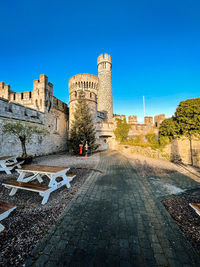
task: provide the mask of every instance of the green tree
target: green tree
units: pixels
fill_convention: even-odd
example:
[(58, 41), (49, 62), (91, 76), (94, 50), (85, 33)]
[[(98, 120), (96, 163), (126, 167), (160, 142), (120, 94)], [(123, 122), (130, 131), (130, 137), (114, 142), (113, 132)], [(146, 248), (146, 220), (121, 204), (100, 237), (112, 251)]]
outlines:
[(39, 127), (28, 122), (22, 123), (20, 120), (16, 122), (10, 121), (4, 121), (2, 127), (2, 133), (6, 135), (13, 135), (18, 139), (19, 139), (21, 144), (22, 150), (22, 156), (23, 158), (27, 157), (26, 144), (30, 142), (34, 134), (35, 135), (40, 135), (44, 136), (49, 133), (48, 132), (47, 130), (40, 128)]
[(72, 122), (72, 124), (70, 132), (70, 145), (74, 153), (77, 154), (79, 153), (79, 145), (82, 144), (84, 148), (87, 140), (89, 150), (94, 150), (98, 148), (98, 146), (96, 143), (95, 130), (93, 121), (89, 108), (86, 104), (84, 99), (84, 95), (81, 94), (79, 97), (78, 103), (76, 104), (76, 108), (74, 114), (74, 119)]
[(170, 141), (171, 140), (174, 139), (179, 134), (180, 130), (179, 128), (180, 128), (177, 121), (175, 117), (170, 117), (172, 118), (165, 119), (161, 124), (159, 128), (159, 135), (160, 139), (162, 137), (168, 137)]
[(199, 139), (200, 133), (200, 98), (196, 98), (194, 99), (190, 99), (180, 102), (176, 110), (175, 115), (176, 120), (179, 126), (179, 134), (188, 137), (190, 142), (191, 160), (192, 165), (193, 165), (192, 148), (192, 137), (198, 137)]
[(158, 136), (152, 131), (150, 131), (145, 137), (149, 144), (151, 144), (153, 148), (159, 148), (159, 143)]
[(117, 141), (123, 142), (127, 140), (128, 135), (130, 127), (130, 125), (128, 125), (125, 118), (123, 120), (118, 118), (116, 118), (117, 124), (117, 126), (115, 130), (114, 131), (115, 136)]

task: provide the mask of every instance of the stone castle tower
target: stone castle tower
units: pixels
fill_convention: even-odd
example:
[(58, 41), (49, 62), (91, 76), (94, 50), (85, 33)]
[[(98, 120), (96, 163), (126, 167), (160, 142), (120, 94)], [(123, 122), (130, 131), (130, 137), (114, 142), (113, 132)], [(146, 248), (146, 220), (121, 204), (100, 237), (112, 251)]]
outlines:
[(98, 57), (97, 61), (98, 73), (99, 80), (98, 95), (98, 111), (106, 113), (105, 114), (105, 121), (112, 121), (113, 115), (113, 110), (112, 91), (112, 63), (111, 56), (107, 54), (102, 54)]
[(85, 103), (89, 108), (94, 121), (96, 121), (97, 113), (97, 101), (98, 81), (98, 77), (94, 75), (86, 74), (77, 74), (79, 75), (72, 76), (69, 80), (69, 106), (70, 104), (69, 113), (69, 119), (70, 127), (73, 120), (76, 107), (80, 94), (83, 93), (84, 97)]
[(90, 111), (95, 123), (103, 121), (106, 122), (112, 121), (113, 115), (112, 90), (112, 75), (111, 71), (112, 67), (111, 57), (107, 54), (103, 54), (98, 57), (97, 62), (98, 72), (98, 76), (89, 74), (80, 74), (73, 76), (69, 80), (69, 125), (70, 127), (73, 120), (76, 107), (80, 94), (84, 95), (85, 104), (89, 107)]

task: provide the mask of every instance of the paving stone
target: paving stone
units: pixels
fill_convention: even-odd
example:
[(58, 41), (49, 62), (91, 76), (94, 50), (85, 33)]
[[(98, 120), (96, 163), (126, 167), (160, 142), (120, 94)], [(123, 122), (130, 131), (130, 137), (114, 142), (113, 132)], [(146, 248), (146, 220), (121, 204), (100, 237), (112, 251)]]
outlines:
[[(63, 266), (99, 267), (110, 266), (108, 267), (129, 266), (171, 266), (200, 266), (200, 261), (198, 256), (187, 242), (178, 228), (163, 206), (159, 199), (159, 187), (154, 187), (150, 182), (148, 177), (140, 177), (129, 161), (123, 156), (116, 152), (107, 152), (101, 154), (101, 159), (97, 168), (104, 173), (94, 173), (87, 180), (78, 194), (56, 224), (49, 230), (48, 234), (31, 253), (31, 257), (27, 260), (25, 266)], [(174, 184), (184, 189), (184, 183), (189, 187), (189, 181), (185, 182), (178, 177), (171, 175), (170, 178)]]

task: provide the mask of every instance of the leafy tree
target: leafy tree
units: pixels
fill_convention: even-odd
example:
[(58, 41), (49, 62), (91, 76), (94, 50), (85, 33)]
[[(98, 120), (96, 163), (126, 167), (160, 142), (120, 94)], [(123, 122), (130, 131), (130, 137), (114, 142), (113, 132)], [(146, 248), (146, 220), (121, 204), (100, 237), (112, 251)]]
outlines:
[(79, 145), (82, 144), (84, 148), (87, 140), (89, 150), (94, 150), (98, 148), (98, 146), (96, 143), (95, 130), (92, 117), (90, 113), (89, 107), (85, 104), (84, 96), (82, 92), (79, 97), (78, 103), (76, 104), (76, 108), (74, 114), (74, 120), (73, 120), (70, 132), (70, 144), (72, 149), (75, 154), (79, 154)]
[(16, 122), (8, 121), (4, 121), (2, 127), (2, 133), (6, 135), (13, 135), (18, 139), (20, 140), (22, 149), (22, 156), (23, 158), (27, 157), (26, 144), (30, 142), (34, 134), (35, 135), (40, 135), (44, 136), (49, 133), (48, 132), (47, 130), (40, 128), (39, 127), (28, 122), (22, 123), (20, 120)]
[(161, 124), (159, 128), (159, 135), (160, 139), (162, 137), (168, 137), (170, 141), (171, 140), (177, 136), (179, 134), (180, 130), (179, 128), (180, 128), (177, 121), (175, 117), (170, 117), (172, 118), (165, 119)]
[(116, 118), (117, 124), (117, 126), (115, 130), (114, 131), (115, 136), (117, 141), (123, 142), (127, 140), (128, 134), (130, 127), (130, 125), (128, 125), (125, 118), (123, 120), (118, 118)]
[(179, 134), (188, 137), (190, 142), (191, 160), (192, 165), (193, 165), (192, 148), (192, 137), (199, 137), (200, 135), (200, 98), (196, 98), (194, 99), (190, 99), (180, 102), (176, 110), (175, 115), (176, 120), (179, 126)]

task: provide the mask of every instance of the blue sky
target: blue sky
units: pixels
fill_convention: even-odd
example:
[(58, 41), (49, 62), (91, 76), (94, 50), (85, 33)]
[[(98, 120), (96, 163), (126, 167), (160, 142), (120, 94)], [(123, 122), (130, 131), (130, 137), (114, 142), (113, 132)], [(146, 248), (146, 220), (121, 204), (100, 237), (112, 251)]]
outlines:
[(113, 93), (114, 113), (129, 115), (136, 114), (139, 118), (143, 117), (142, 97), (145, 96), (146, 108), (146, 115), (153, 115), (161, 113), (171, 116), (174, 112), (179, 102), (188, 98), (199, 97), (200, 77), (200, 0), (172, 0), (140, 0), (136, 1), (132, 0), (114, 1), (110, 0), (92, 1), (31, 0), (27, 1), (15, 0), (6, 1), (0, 0), (0, 80), (11, 85), (11, 89), (18, 92), (32, 90), (34, 79), (38, 79), (40, 74), (44, 73), (54, 85), (54, 95), (68, 103), (68, 81), (71, 76), (80, 73), (86, 73), (97, 74), (96, 59), (102, 53), (107, 53), (112, 56), (113, 64)]

